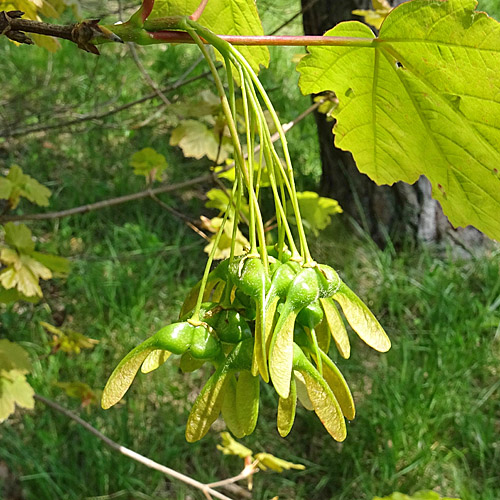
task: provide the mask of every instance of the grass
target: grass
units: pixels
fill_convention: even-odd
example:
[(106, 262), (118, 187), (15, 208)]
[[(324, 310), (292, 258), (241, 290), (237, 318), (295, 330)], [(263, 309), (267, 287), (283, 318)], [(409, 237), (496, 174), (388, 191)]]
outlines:
[[(338, 268), (345, 279), (373, 309), (393, 340), (393, 348), (385, 356), (375, 353), (351, 336), (354, 349), (350, 360), (336, 359), (355, 395), (358, 415), (349, 425), (347, 441), (339, 445), (329, 438), (314, 415), (300, 409), (291, 435), (285, 441), (276, 434), (276, 395), (263, 384), (261, 414), (256, 432), (244, 444), (308, 466), (304, 472), (262, 473), (255, 477), (255, 498), (366, 500), (398, 490), (408, 493), (428, 487), (463, 500), (497, 500), (500, 496), (499, 382), (500, 254), (495, 251), (463, 261), (448, 253), (428, 248), (379, 249), (362, 236), (349, 235), (334, 225), (313, 244), (315, 257)], [(188, 446), (183, 435), (189, 408), (207, 373), (181, 374), (175, 361), (135, 381), (123, 404), (105, 412), (95, 404), (84, 410), (57, 387), (56, 382), (84, 381), (98, 392), (116, 364), (129, 349), (175, 317), (185, 294), (201, 275), (203, 241), (153, 201), (147, 200), (76, 217), (32, 225), (40, 249), (69, 257), (73, 268), (67, 280), (54, 280), (45, 286), (45, 300), (36, 306), (20, 304), (2, 310), (0, 335), (19, 342), (29, 351), (35, 367), (30, 379), (36, 391), (78, 412), (109, 437), (160, 462), (207, 482), (238, 474), (242, 463), (215, 450), (222, 422), (200, 443)], [(146, 126), (134, 128), (157, 110), (158, 102), (152, 101), (124, 113), (72, 128), (0, 142), (0, 168), (15, 162), (55, 192), (50, 208), (56, 210), (144, 189), (144, 181), (130, 174), (129, 155), (148, 145), (167, 156), (171, 183), (206, 172), (209, 163), (186, 160), (165, 139), (172, 119), (168, 112)], [(19, 412), (0, 427), (0, 458), (20, 482), (25, 500), (204, 498), (199, 494), (104, 448), (102, 444), (68, 419), (38, 404), (34, 412)], [(120, 105), (149, 92), (124, 48), (108, 48), (98, 60), (67, 46), (52, 56), (34, 48), (0, 45), (6, 69), (2, 78), (2, 98), (13, 126), (24, 126), (105, 109), (109, 102)], [(285, 122), (292, 119), (310, 103), (298, 94), (290, 52), (274, 50), (274, 69), (263, 73), (263, 79)], [(309, 188), (318, 177), (319, 164), (313, 120), (311, 116), (290, 135), (291, 156), (297, 160), (303, 188)], [(198, 56), (188, 47), (150, 48), (141, 55), (154, 78), (164, 84), (191, 66)], [(97, 347), (78, 356), (50, 355), (50, 340), (38, 321), (62, 324), (101, 341)], [(161, 197), (165, 202), (194, 219), (201, 214), (204, 191), (213, 186), (200, 186), (188, 192)], [(266, 21), (272, 29), (296, 11), (297, 5), (270, 3)], [(207, 86), (203, 80), (168, 96), (182, 101)], [(199, 65), (193, 75), (205, 70)], [(19, 210), (33, 210), (25, 204)]]

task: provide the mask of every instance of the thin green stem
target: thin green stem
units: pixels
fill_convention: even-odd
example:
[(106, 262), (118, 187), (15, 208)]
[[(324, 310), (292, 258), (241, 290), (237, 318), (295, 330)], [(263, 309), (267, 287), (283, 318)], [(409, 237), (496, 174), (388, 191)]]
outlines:
[(201, 283), (196, 305), (190, 321), (195, 324), (200, 322), (199, 315), (203, 301), (203, 297), (211, 267), (213, 261), (222, 235), (224, 232), (224, 227), (231, 211), (230, 207), (232, 206), (237, 187), (237, 183), (234, 183), (231, 195), (229, 202), (219, 229), (214, 240), (214, 243), (209, 255)]
[[(222, 104), (223, 111), (226, 117), (236, 155), (236, 165), (239, 165), (243, 172), (243, 176), (248, 186), (249, 174), (246, 165), (234, 119), (221, 81), (216, 68), (196, 30), (201, 30), (207, 37), (207, 32), (213, 46), (217, 48), (222, 54), (229, 54), (228, 48), (230, 45), (219, 40), (218, 37), (208, 30), (198, 25), (196, 22), (184, 19), (180, 26), (189, 33), (202, 52), (208, 64), (216, 85)], [(253, 191), (249, 193), (249, 201), (254, 204), (256, 215), (257, 226), (260, 244), (263, 248), (261, 257), (267, 273), (268, 270), (268, 258), (265, 243), (265, 232), (259, 205)]]
[[(253, 85), (249, 85), (250, 90), (249, 97), (255, 113), (261, 142), (261, 152), (264, 152), (265, 157), (276, 207), (279, 229), (279, 237), (278, 244), (282, 252), (285, 232), (286, 233), (294, 260), (299, 255), (286, 217), (286, 200), (283, 188), (283, 179), (287, 185), (290, 195), (292, 191), (289, 183), (280, 160), (275, 151), (268, 125)], [(281, 189), (281, 200), (277, 188), (277, 182)], [(276, 157), (277, 158), (278, 170), (274, 169)], [(269, 152), (273, 151), (273, 156)]]
[[(247, 90), (247, 85), (240, 66), (239, 70), (239, 74), (241, 81), (241, 86), (243, 109), (245, 123), (248, 158), (248, 163), (249, 181), (248, 185), (249, 197), (254, 195), (257, 199), (257, 195), (254, 190), (254, 157), (251, 136), (251, 128), (248, 105)], [(257, 248), (256, 235), (255, 207), (252, 202), (250, 205), (250, 214), (249, 235), (251, 247), (250, 252), (252, 255), (258, 252)], [(252, 195), (249, 193), (255, 193)]]
[(237, 49), (228, 44), (231, 48), (231, 53), (242, 66), (246, 69), (270, 113), (279, 135), (282, 146), (288, 177), (292, 192), (290, 196), (293, 209), (296, 220), (301, 246), (301, 252), (307, 265), (313, 262), (309, 250), (300, 212), (298, 200), (296, 194), (295, 184), (292, 165), (285, 134), (278, 116), (270, 99), (256, 74), (246, 60)]

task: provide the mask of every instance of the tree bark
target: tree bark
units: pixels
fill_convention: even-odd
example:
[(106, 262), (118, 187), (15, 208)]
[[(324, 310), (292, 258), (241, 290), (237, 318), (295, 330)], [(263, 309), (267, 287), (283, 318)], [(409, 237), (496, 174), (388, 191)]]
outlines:
[[(338, 200), (345, 213), (358, 223), (382, 247), (385, 243), (388, 235), (396, 242), (410, 236), (429, 241), (438, 241), (449, 226), (439, 204), (430, 197), (430, 183), (423, 177), (413, 186), (403, 183), (397, 183), (392, 186), (378, 186), (367, 176), (359, 172), (351, 154), (336, 148), (333, 142), (332, 123), (326, 121), (325, 115), (315, 112), (317, 126), (322, 167), (321, 192)], [(320, 35), (340, 22), (358, 18), (352, 14), (352, 10), (371, 8), (371, 0), (302, 0), (304, 33), (308, 35)], [(403, 2), (396, 0), (395, 5)]]

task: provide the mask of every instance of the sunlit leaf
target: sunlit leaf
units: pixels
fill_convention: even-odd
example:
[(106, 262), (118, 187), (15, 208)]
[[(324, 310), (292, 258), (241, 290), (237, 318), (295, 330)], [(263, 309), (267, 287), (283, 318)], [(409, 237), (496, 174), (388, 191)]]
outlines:
[(161, 181), (163, 172), (168, 166), (165, 156), (159, 153), (151, 147), (147, 147), (134, 153), (130, 160), (130, 165), (133, 167), (135, 175), (140, 175), (144, 176), (148, 179)]
[(364, 17), (366, 23), (371, 25), (378, 29), (380, 29), (382, 23), (390, 12), (393, 9), (387, 0), (372, 0), (372, 4), (373, 8), (369, 10), (359, 9), (351, 11), (353, 14), (359, 16)]
[(259, 461), (258, 465), (262, 470), (266, 470), (268, 468), (280, 473), (286, 470), (294, 469), (299, 470), (304, 470), (305, 466), (301, 464), (292, 463), (277, 457), (268, 453), (259, 453), (255, 455), (255, 459)]
[(41, 297), (42, 293), (39, 283), (40, 278), (46, 280), (52, 277), (51, 271), (42, 264), (36, 260), (27, 255), (19, 254), (15, 251), (7, 248), (2, 248), (0, 252), (0, 261), (7, 265), (0, 273), (0, 283), (4, 288), (9, 289), (15, 288), (24, 295), (28, 297), (38, 296)]
[(232, 151), (231, 143), (227, 137), (218, 137), (213, 130), (203, 123), (199, 121), (191, 120), (184, 120), (172, 132), (170, 139), (170, 146), (178, 146), (182, 149), (184, 156), (199, 159), (206, 156), (213, 161), (223, 162), (229, 155)]
[[(297, 193), (301, 215), (304, 223), (315, 235), (319, 235), (319, 231), (324, 230), (331, 222), (331, 216), (343, 212), (337, 201), (333, 199), (319, 196), (317, 193), (307, 191)], [(290, 205), (289, 213), (292, 213)]]
[(18, 344), (5, 339), (0, 339), (0, 370), (6, 371), (15, 370), (22, 374), (30, 373), (31, 369), (31, 363), (27, 352)]
[(23, 408), (30, 409), (34, 409), (34, 398), (33, 400), (34, 391), (27, 381), (25, 376), (21, 371), (15, 370), (6, 371), (0, 368), (0, 423), (7, 419), (15, 410), (16, 405)]
[(500, 240), (500, 148), (500, 106), (498, 95), (500, 84), (500, 24), (485, 14), (474, 12), (476, 0), (457, 0), (439, 1), (417, 0), (404, 3), (392, 11), (385, 20), (377, 38), (367, 26), (357, 22), (340, 23), (326, 35), (363, 38), (369, 46), (309, 47), (310, 54), (297, 66), (301, 74), (300, 85), (303, 93), (315, 93), (332, 89), (340, 101), (336, 111), (335, 142), (338, 147), (352, 152), (360, 171), (367, 174), (378, 184), (390, 184), (402, 180), (412, 184), (422, 175), (426, 175), (433, 186), (433, 193), (454, 226), (473, 225), (491, 237)]
[(46, 254), (34, 251), (29, 255), (33, 258), (55, 273), (64, 274), (69, 273), (70, 267), (70, 263), (68, 259), (58, 256), (50, 254)]
[(243, 459), (252, 455), (252, 450), (251, 450), (238, 442), (227, 432), (221, 432), (222, 445), (217, 445), (217, 449), (221, 451), (225, 455), (232, 455), (237, 456)]
[[(51, 194), (50, 190), (41, 184), (35, 179), (28, 175), (23, 173), (22, 169), (17, 165), (12, 165), (10, 168), (5, 180), (10, 183), (10, 192), (8, 197), (11, 208), (16, 208), (19, 202), (20, 197), (25, 197), (30, 201), (40, 206), (48, 206)], [(3, 187), (4, 191), (6, 192), (7, 187)], [(51, 37), (47, 37), (46, 38), (51, 39)], [(2, 195), (0, 198), (4, 198)]]
[(16, 248), (18, 250), (22, 253), (29, 254), (33, 252), (35, 245), (32, 239), (32, 234), (29, 228), (24, 224), (14, 224), (13, 222), (9, 222), (4, 225), (5, 237), (5, 242), (12, 247)]
[[(228, 258), (230, 253), (232, 242), (233, 221), (230, 219), (225, 222), (224, 231), (219, 241), (218, 248), (215, 254), (214, 259), (218, 260)], [(250, 245), (246, 237), (245, 237), (238, 228), (237, 231), (235, 241), (235, 251), (234, 255), (238, 256), (244, 254)], [(202, 217), (204, 224), (204, 228), (214, 233), (216, 233), (220, 227), (223, 219), (218, 217), (210, 219)], [(214, 234), (211, 239), (209, 244), (203, 249), (206, 253), (210, 254), (215, 241), (216, 235)]]

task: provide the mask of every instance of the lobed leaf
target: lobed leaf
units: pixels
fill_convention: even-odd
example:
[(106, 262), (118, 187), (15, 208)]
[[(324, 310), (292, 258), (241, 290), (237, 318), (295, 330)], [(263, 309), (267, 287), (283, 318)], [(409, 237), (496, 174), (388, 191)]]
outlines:
[(6, 371), (0, 369), (0, 423), (7, 419), (15, 410), (16, 405), (23, 408), (30, 409), (34, 409), (34, 390), (27, 381), (25, 376), (21, 371), (15, 370)]
[(498, 147), (500, 143), (500, 24), (483, 13), (475, 12), (476, 0), (455, 0), (441, 1), (416, 0), (402, 4), (393, 10), (383, 23), (378, 38), (368, 27), (357, 22), (341, 23), (328, 32), (328, 36), (354, 37), (363, 39), (366, 46), (311, 47), (308, 55), (299, 63), (300, 87), (305, 94), (333, 90), (340, 101), (334, 113), (337, 122), (334, 128), (336, 146), (351, 151), (360, 171), (367, 174), (378, 184), (392, 184), (398, 180), (413, 183), (422, 175), (426, 175), (433, 186), (433, 197), (438, 200), (453, 226), (473, 225), (494, 239), (500, 240), (500, 151)]
[(30, 373), (31, 369), (31, 363), (27, 351), (18, 344), (5, 339), (0, 339), (0, 370), (6, 371), (15, 370), (22, 374)]

